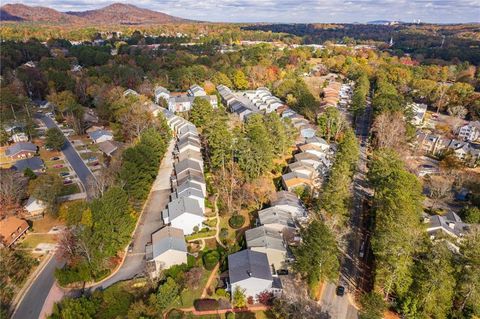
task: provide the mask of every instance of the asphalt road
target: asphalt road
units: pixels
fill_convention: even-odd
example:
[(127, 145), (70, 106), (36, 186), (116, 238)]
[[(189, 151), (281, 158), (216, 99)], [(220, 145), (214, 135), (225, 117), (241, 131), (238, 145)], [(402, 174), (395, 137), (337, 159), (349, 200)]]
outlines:
[(56, 254), (48, 263), (32, 284), (17, 307), (11, 319), (33, 319), (38, 318), (41, 312), (44, 302), (48, 295), (55, 281), (54, 274), (54, 270), (63, 266), (64, 262), (59, 259)]
[(111, 277), (99, 284), (90, 288), (91, 290), (100, 289), (104, 289), (117, 282), (134, 278), (136, 276), (144, 274), (145, 268), (145, 247), (147, 243), (151, 242), (151, 234), (163, 226), (163, 222), (161, 218), (161, 213), (168, 203), (170, 199), (171, 189), (170, 177), (173, 170), (173, 160), (172, 155), (174, 144), (174, 139), (170, 145), (160, 167), (157, 177), (152, 186), (151, 192), (138, 226), (133, 237), (133, 247), (132, 252), (128, 253), (120, 269)]
[[(85, 190), (86, 188), (87, 190), (88, 180), (95, 178), (93, 174), (87, 166), (79, 155), (70, 141), (66, 137), (66, 141), (62, 149), (62, 152), (75, 172), (80, 181), (83, 185)], [(39, 115), (38, 118), (44, 123), (47, 128), (59, 128), (55, 122), (50, 117), (43, 115)]]
[(355, 131), (360, 143), (360, 156), (357, 166), (357, 170), (353, 179), (353, 208), (349, 223), (349, 232), (346, 237), (347, 243), (342, 257), (341, 264), (339, 284), (346, 288), (346, 294), (341, 297), (336, 295), (336, 285), (331, 283), (327, 284), (323, 293), (320, 303), (323, 309), (329, 313), (332, 318), (341, 319), (354, 319), (358, 318), (358, 311), (353, 305), (351, 301), (358, 290), (364, 281), (363, 276), (367, 275), (360, 253), (362, 242), (366, 242), (364, 250), (368, 252), (366, 234), (363, 221), (364, 207), (364, 200), (370, 191), (366, 182), (367, 164), (367, 149), (366, 145), (370, 131), (372, 115), (372, 109), (370, 103), (368, 103), (364, 113), (356, 119), (355, 126)]

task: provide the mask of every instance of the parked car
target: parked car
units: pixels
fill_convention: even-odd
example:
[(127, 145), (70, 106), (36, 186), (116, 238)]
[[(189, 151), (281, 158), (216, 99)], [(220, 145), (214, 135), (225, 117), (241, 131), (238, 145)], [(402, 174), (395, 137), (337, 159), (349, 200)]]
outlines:
[(64, 180), (63, 183), (65, 185), (69, 185), (73, 183), (74, 182), (70, 179), (66, 179), (68, 180)]
[(62, 168), (65, 166), (62, 164), (57, 164), (53, 165), (53, 168)]
[(360, 248), (359, 255), (360, 258), (363, 258), (365, 254), (365, 241), (363, 241)]
[(128, 251), (130, 254), (133, 250), (133, 246), (134, 246), (133, 242), (131, 242), (128, 247)]
[(277, 271), (277, 275), (288, 275), (288, 273), (289, 273), (287, 269), (280, 269), (278, 270)]
[(345, 287), (340, 285), (338, 287), (337, 285), (336, 291), (336, 295), (339, 296), (344, 296), (345, 292)]
[(64, 177), (69, 177), (70, 175), (70, 173), (68, 172), (63, 172), (59, 173), (59, 176)]
[(52, 161), (56, 161), (60, 159), (59, 157), (55, 156), (56, 157), (51, 157), (50, 160)]

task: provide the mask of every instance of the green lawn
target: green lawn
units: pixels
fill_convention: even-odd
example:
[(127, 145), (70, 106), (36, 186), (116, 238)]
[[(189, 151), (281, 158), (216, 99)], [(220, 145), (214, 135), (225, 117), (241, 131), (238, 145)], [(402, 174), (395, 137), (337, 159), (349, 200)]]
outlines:
[(178, 297), (172, 305), (172, 308), (186, 308), (193, 307), (193, 304), (194, 300), (200, 298), (204, 287), (207, 281), (211, 271), (203, 270), (203, 273), (199, 283), (198, 288), (194, 289), (190, 288), (184, 289), (180, 296)]
[(78, 185), (75, 183), (68, 185), (64, 185), (64, 186), (60, 195), (61, 196), (71, 195), (73, 194), (80, 193), (80, 189)]
[(54, 235), (42, 234), (29, 233), (26, 237), (21, 243), (21, 247), (26, 248), (35, 248), (38, 244), (43, 243), (55, 243), (56, 241), (56, 236)]
[(186, 236), (186, 240), (188, 241), (190, 240), (197, 239), (214, 236), (216, 232), (215, 228), (210, 230), (205, 232), (200, 232), (196, 233)]

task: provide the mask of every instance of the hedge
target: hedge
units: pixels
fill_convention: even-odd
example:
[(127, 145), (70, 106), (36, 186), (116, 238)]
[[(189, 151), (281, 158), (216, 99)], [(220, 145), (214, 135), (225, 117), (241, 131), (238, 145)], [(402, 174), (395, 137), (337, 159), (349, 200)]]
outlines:
[(237, 229), (243, 226), (245, 222), (245, 217), (241, 215), (237, 214), (235, 215), (233, 215), (229, 220), (229, 224), (231, 228)]

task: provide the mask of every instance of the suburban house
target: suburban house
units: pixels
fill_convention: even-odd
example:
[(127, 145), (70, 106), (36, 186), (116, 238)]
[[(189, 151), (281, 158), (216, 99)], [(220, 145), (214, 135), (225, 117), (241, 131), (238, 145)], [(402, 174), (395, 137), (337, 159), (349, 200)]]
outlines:
[(259, 294), (265, 291), (276, 293), (280, 292), (282, 288), (281, 283), (277, 277), (273, 277), (267, 256), (265, 253), (249, 250), (251, 249), (247, 249), (228, 256), (229, 276), (229, 284), (232, 297), (233, 293), (238, 287), (243, 290), (246, 297), (251, 297), (256, 301)]
[(193, 234), (195, 226), (196, 228), (201, 229), (204, 218), (204, 213), (202, 209), (197, 200), (190, 198), (186, 197), (182, 197), (172, 201), (168, 203), (167, 207), (162, 213), (162, 217), (165, 224), (174, 227), (182, 229), (185, 235)]
[(307, 212), (302, 202), (295, 193), (290, 192), (286, 191), (278, 191), (274, 196), (270, 203), (271, 207), (275, 207), (283, 211), (288, 211), (294, 219), (303, 219), (307, 217)]
[(23, 142), (28, 142), (29, 138), (28, 137), (25, 133), (21, 132), (17, 132), (19, 133), (16, 133), (11, 136), (11, 140), (16, 143)]
[(191, 86), (190, 87), (188, 90), (188, 95), (191, 96), (195, 97), (206, 96), (207, 94), (203, 88), (196, 84), (195, 84)]
[(201, 152), (201, 145), (198, 140), (198, 139), (191, 137), (180, 139), (177, 144), (177, 149), (179, 153), (181, 153), (189, 150), (197, 152)]
[(468, 224), (464, 223), (458, 215), (451, 211), (446, 214), (442, 216), (438, 215), (433, 215), (428, 218), (428, 222), (427, 231), (432, 239), (438, 236), (439, 233), (443, 233), (451, 236), (455, 238), (462, 237), (468, 229)]
[(178, 162), (188, 159), (192, 161), (196, 161), (197, 162), (203, 167), (203, 159), (201, 153), (193, 150), (187, 150), (178, 154), (177, 153), (177, 158)]
[(327, 152), (330, 148), (330, 146), (327, 141), (324, 140), (324, 139), (317, 136), (316, 136), (306, 139), (305, 144), (308, 145), (312, 145), (317, 147), (321, 149), (322, 151)]
[[(168, 109), (173, 112), (186, 112), (190, 110), (195, 99), (195, 98), (199, 98), (207, 100), (211, 104), (213, 108), (217, 108), (218, 104), (217, 95), (192, 95), (183, 93), (177, 94), (172, 93), (168, 101)], [(195, 94), (199, 94), (199, 91), (195, 90)]]
[(268, 88), (264, 87), (259, 87), (258, 89), (252, 90), (244, 91), (242, 95), (250, 100), (250, 101), (259, 111), (263, 111), (266, 113), (274, 112), (280, 107), (284, 105), (284, 104), (279, 98), (272, 95)]
[(309, 124), (305, 124), (300, 127), (300, 133), (303, 138), (310, 138), (314, 137), (316, 133), (316, 129), (313, 125)]
[(191, 173), (195, 174), (196, 173), (203, 175), (203, 169), (201, 165), (197, 162), (189, 159), (186, 159), (182, 161), (175, 164), (174, 167), (175, 173), (177, 177), (177, 179), (181, 179), (185, 176)]
[(38, 157), (32, 157), (34, 158), (29, 158), (16, 161), (13, 165), (12, 168), (19, 172), (23, 172), (28, 168), (37, 173), (42, 172), (44, 169), (44, 163), (42, 159)]
[(6, 156), (13, 160), (18, 159), (23, 159), (33, 157), (37, 152), (38, 147), (34, 144), (29, 142), (18, 142), (8, 147), (5, 151), (5, 156)]
[(472, 142), (476, 141), (480, 136), (480, 121), (472, 121), (467, 124), (460, 127), (457, 134), (459, 138), (465, 141)]
[(321, 159), (317, 156), (311, 153), (303, 152), (293, 155), (296, 162), (302, 162), (312, 166), (315, 168), (319, 167), (318, 166), (322, 165), (322, 163)]
[(416, 126), (421, 126), (427, 110), (427, 105), (425, 104), (411, 103), (410, 104), (406, 106), (409, 107), (411, 110), (413, 114), (412, 120), (412, 124)]
[(262, 210), (258, 211), (258, 224), (266, 226), (278, 232), (282, 232), (286, 231), (291, 232), (296, 230), (296, 225), (291, 213), (278, 207), (273, 206)]
[(146, 246), (146, 252), (148, 259), (155, 262), (155, 273), (153, 277), (157, 276), (161, 270), (165, 270), (175, 265), (187, 264), (187, 248), (182, 229), (174, 228), (175, 227), (166, 226), (152, 234), (151, 246)]
[(118, 150), (118, 144), (113, 141), (109, 140), (101, 142), (100, 142), (97, 144), (99, 148), (99, 150), (103, 152), (106, 156), (112, 156), (115, 151)]
[(276, 270), (285, 269), (285, 264), (287, 257), (287, 253), (286, 244), (284, 243), (282, 235), (276, 231), (264, 226), (261, 226), (245, 231), (246, 246), (253, 251), (265, 253), (267, 256), (268, 262), (271, 267), (272, 273), (276, 273)]
[(113, 134), (109, 131), (102, 129), (94, 131), (93, 131), (89, 133), (88, 134), (90, 138), (94, 143), (98, 143), (108, 141), (113, 140)]
[(175, 178), (171, 181), (175, 182), (173, 184), (173, 188), (177, 188), (179, 185), (183, 185), (184, 183), (189, 182), (193, 183), (201, 187), (203, 194), (206, 194), (206, 183), (203, 174), (194, 173), (189, 171), (183, 177), (179, 179)]
[(328, 149), (326, 150), (320, 146), (313, 144), (307, 143), (309, 144), (305, 144), (301, 145), (298, 147), (301, 152), (304, 152), (312, 154), (320, 158), (325, 156)]
[(197, 184), (187, 181), (175, 189), (171, 196), (172, 201), (178, 198), (180, 198), (185, 197), (193, 199), (197, 201), (203, 212), (205, 212), (205, 196), (201, 187)]
[(27, 212), (29, 217), (32, 218), (43, 216), (43, 214), (47, 207), (43, 202), (31, 196), (27, 201), (24, 207), (24, 208)]
[(282, 175), (282, 186), (289, 191), (292, 191), (296, 189), (301, 187), (303, 188), (307, 187), (309, 188), (313, 188), (314, 186), (313, 180), (309, 177), (311, 176), (295, 171)]
[(309, 179), (313, 179), (317, 177), (318, 173), (313, 166), (307, 164), (303, 162), (294, 162), (288, 165), (288, 171), (291, 172), (298, 173), (308, 177)]
[(0, 220), (0, 242), (3, 247), (9, 247), (25, 234), (29, 227), (28, 223), (25, 220), (12, 216)]
[(158, 104), (160, 104), (160, 100), (161, 98), (168, 102), (168, 101), (170, 97), (170, 92), (165, 88), (161, 86), (157, 86), (154, 91), (155, 101)]

